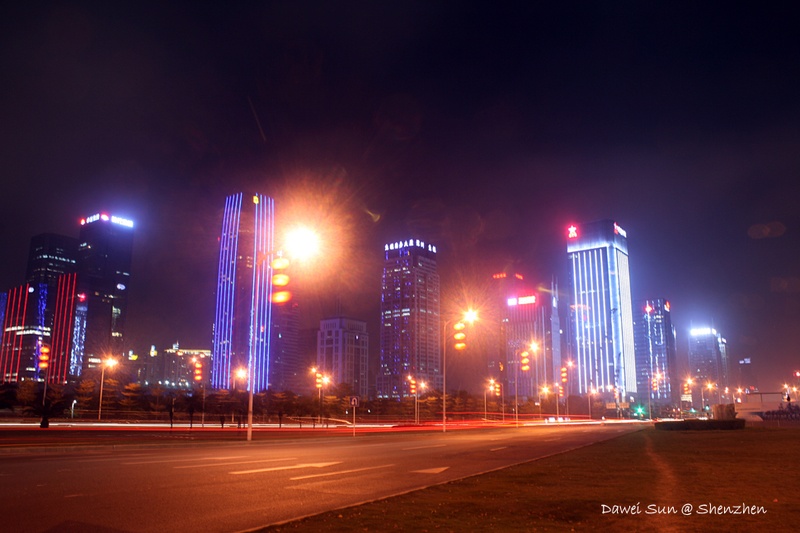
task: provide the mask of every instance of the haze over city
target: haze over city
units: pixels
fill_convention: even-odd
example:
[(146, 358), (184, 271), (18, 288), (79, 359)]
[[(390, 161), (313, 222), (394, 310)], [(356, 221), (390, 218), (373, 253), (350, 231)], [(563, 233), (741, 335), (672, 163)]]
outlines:
[[(103, 210), (136, 221), (126, 343), (139, 352), (154, 344), (210, 347), (219, 230), (225, 195), (254, 190), (275, 197), (279, 228), (300, 221), (319, 227), (325, 256), (296, 281), (306, 294), (310, 324), (340, 309), (375, 326), (378, 316), (383, 243), (416, 236), (438, 245), (444, 310), (448, 298), (479, 293), (481, 281), (498, 269), (511, 268), (544, 285), (554, 276), (567, 287), (566, 228), (573, 223), (612, 218), (627, 230), (634, 299), (670, 299), (682, 354), (690, 325), (712, 325), (727, 338), (732, 361), (751, 356), (762, 390), (775, 390), (799, 367), (800, 293), (798, 75), (797, 7), (770, 5), (620, 3), (572, 6), (498, 7), (487, 3), (409, 2), (391, 6), (365, 2), (210, 6), (186, 2), (101, 5), (78, 3), (7, 6), (0, 43), (0, 67), (5, 74), (0, 106), (5, 207), (0, 211), (1, 291), (22, 283), (30, 238), (45, 231), (77, 236), (79, 218)], [(471, 387), (483, 377), (476, 362), (452, 368), (453, 386)]]

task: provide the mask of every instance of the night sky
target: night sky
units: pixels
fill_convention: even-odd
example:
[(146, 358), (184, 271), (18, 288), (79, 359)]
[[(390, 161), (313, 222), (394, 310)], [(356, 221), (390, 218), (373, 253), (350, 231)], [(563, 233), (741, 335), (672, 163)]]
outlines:
[[(549, 2), (520, 7), (512, 2), (339, 2), (129, 2), (6, 4), (0, 22), (0, 147), (2, 182), (0, 291), (23, 283), (30, 237), (46, 231), (78, 236), (78, 218), (104, 210), (136, 221), (127, 337), (131, 348), (210, 347), (219, 230), (225, 195), (255, 190), (275, 196), (281, 228), (301, 221), (318, 226), (325, 244), (324, 259), (298, 273), (310, 324), (338, 311), (370, 322), (372, 351), (378, 352), (378, 306), (383, 243), (415, 236), (439, 245), (444, 309), (481, 298), (480, 276), (510, 267), (543, 284), (555, 275), (567, 289), (565, 228), (572, 223), (614, 218), (628, 233), (634, 299), (664, 297), (671, 301), (681, 354), (685, 355), (689, 325), (714, 325), (727, 339), (732, 360), (752, 357), (762, 391), (776, 391), (800, 365), (800, 38), (800, 9), (780, 2)], [(481, 377), (479, 364), (448, 362), (448, 384), (470, 386)]]

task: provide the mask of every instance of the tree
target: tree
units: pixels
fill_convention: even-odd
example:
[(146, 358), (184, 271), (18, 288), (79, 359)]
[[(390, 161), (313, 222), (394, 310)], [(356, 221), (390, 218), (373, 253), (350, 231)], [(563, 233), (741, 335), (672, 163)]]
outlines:
[(95, 390), (97, 385), (95, 381), (91, 379), (83, 379), (78, 385), (75, 390), (75, 395), (79, 408), (85, 411), (89, 410), (94, 403), (95, 395)]
[(30, 380), (18, 381), (16, 394), (17, 404), (25, 410), (27, 407), (28, 411), (37, 401), (37, 383)]
[(130, 383), (125, 386), (121, 392), (122, 398), (119, 403), (121, 408), (129, 414), (144, 411), (144, 391), (142, 386), (137, 383)]

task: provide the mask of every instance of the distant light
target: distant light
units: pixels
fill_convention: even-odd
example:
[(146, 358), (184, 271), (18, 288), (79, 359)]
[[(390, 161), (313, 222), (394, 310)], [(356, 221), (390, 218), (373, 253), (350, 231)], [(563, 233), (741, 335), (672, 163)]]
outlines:
[(532, 295), (528, 296), (526, 296), (518, 298), (518, 303), (519, 305), (523, 305), (534, 304), (536, 301), (536, 296)]
[(615, 233), (620, 235), (623, 237), (627, 238), (627, 235), (625, 230), (615, 223), (614, 224), (614, 231)]
[(647, 304), (645, 308), (645, 312), (648, 314), (652, 313), (653, 309), (653, 307), (648, 304)]
[(716, 332), (713, 328), (705, 327), (703, 328), (693, 328), (689, 331), (691, 336), (705, 336), (709, 335), (716, 334)]
[(670, 312), (670, 305), (669, 301), (666, 301), (664, 305), (665, 310), (668, 312)]
[(120, 283), (116, 285), (116, 288), (119, 290), (125, 290), (126, 288), (127, 287), (123, 284)]

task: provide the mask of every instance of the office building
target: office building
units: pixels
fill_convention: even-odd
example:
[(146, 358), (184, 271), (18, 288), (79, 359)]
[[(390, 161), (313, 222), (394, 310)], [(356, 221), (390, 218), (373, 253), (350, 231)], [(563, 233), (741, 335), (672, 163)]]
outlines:
[(440, 283), (436, 262), (436, 246), (417, 239), (410, 239), (385, 245), (381, 297), (380, 364), (377, 379), (377, 393), (379, 398), (399, 399), (410, 396), (409, 375), (418, 383), (425, 382), (430, 387), (441, 390), (442, 386), (440, 314)]
[(652, 299), (639, 302), (635, 307), (636, 317), (634, 323), (637, 381), (640, 401), (649, 401), (659, 404), (680, 405), (681, 378), (678, 374), (676, 333), (672, 324), (670, 303), (664, 299)]
[(98, 366), (103, 359), (111, 355), (122, 355), (124, 351), (125, 331), (133, 249), (133, 221), (104, 213), (98, 213), (82, 219), (79, 237), (77, 269), (77, 297), (70, 363), (71, 373), (77, 375), (86, 369)]
[(719, 391), (729, 386), (729, 368), (727, 348), (727, 341), (717, 330), (711, 327), (692, 327), (689, 333), (689, 357), (690, 377), (694, 380), (693, 397), (695, 403), (702, 399), (703, 407), (715, 402)]
[(582, 394), (597, 392), (619, 403), (628, 403), (637, 390), (632, 308), (626, 231), (613, 221), (605, 220), (597, 222), (570, 226), (567, 231), (567, 246), (570, 278), (571, 352), (575, 358), (578, 392)]
[(271, 389), (278, 391), (288, 391), (299, 392), (309, 383), (307, 373), (308, 361), (315, 357), (316, 349), (306, 353), (310, 356), (304, 359), (301, 347), (300, 328), (300, 305), (294, 298), (281, 305), (274, 305), (272, 309), (272, 340), (270, 346), (270, 370), (269, 385)]
[(331, 378), (333, 384), (349, 387), (352, 393), (366, 400), (368, 396), (368, 361), (369, 339), (366, 322), (344, 317), (334, 317), (320, 321), (320, 326), (317, 336), (317, 360), (316, 369)]
[(271, 262), (274, 255), (274, 199), (260, 194), (249, 195), (239, 193), (226, 197), (222, 221), (212, 352), (211, 386), (217, 389), (232, 389), (236, 370), (242, 368), (248, 370), (247, 388), (258, 392), (269, 388), (272, 331), (272, 303)]

